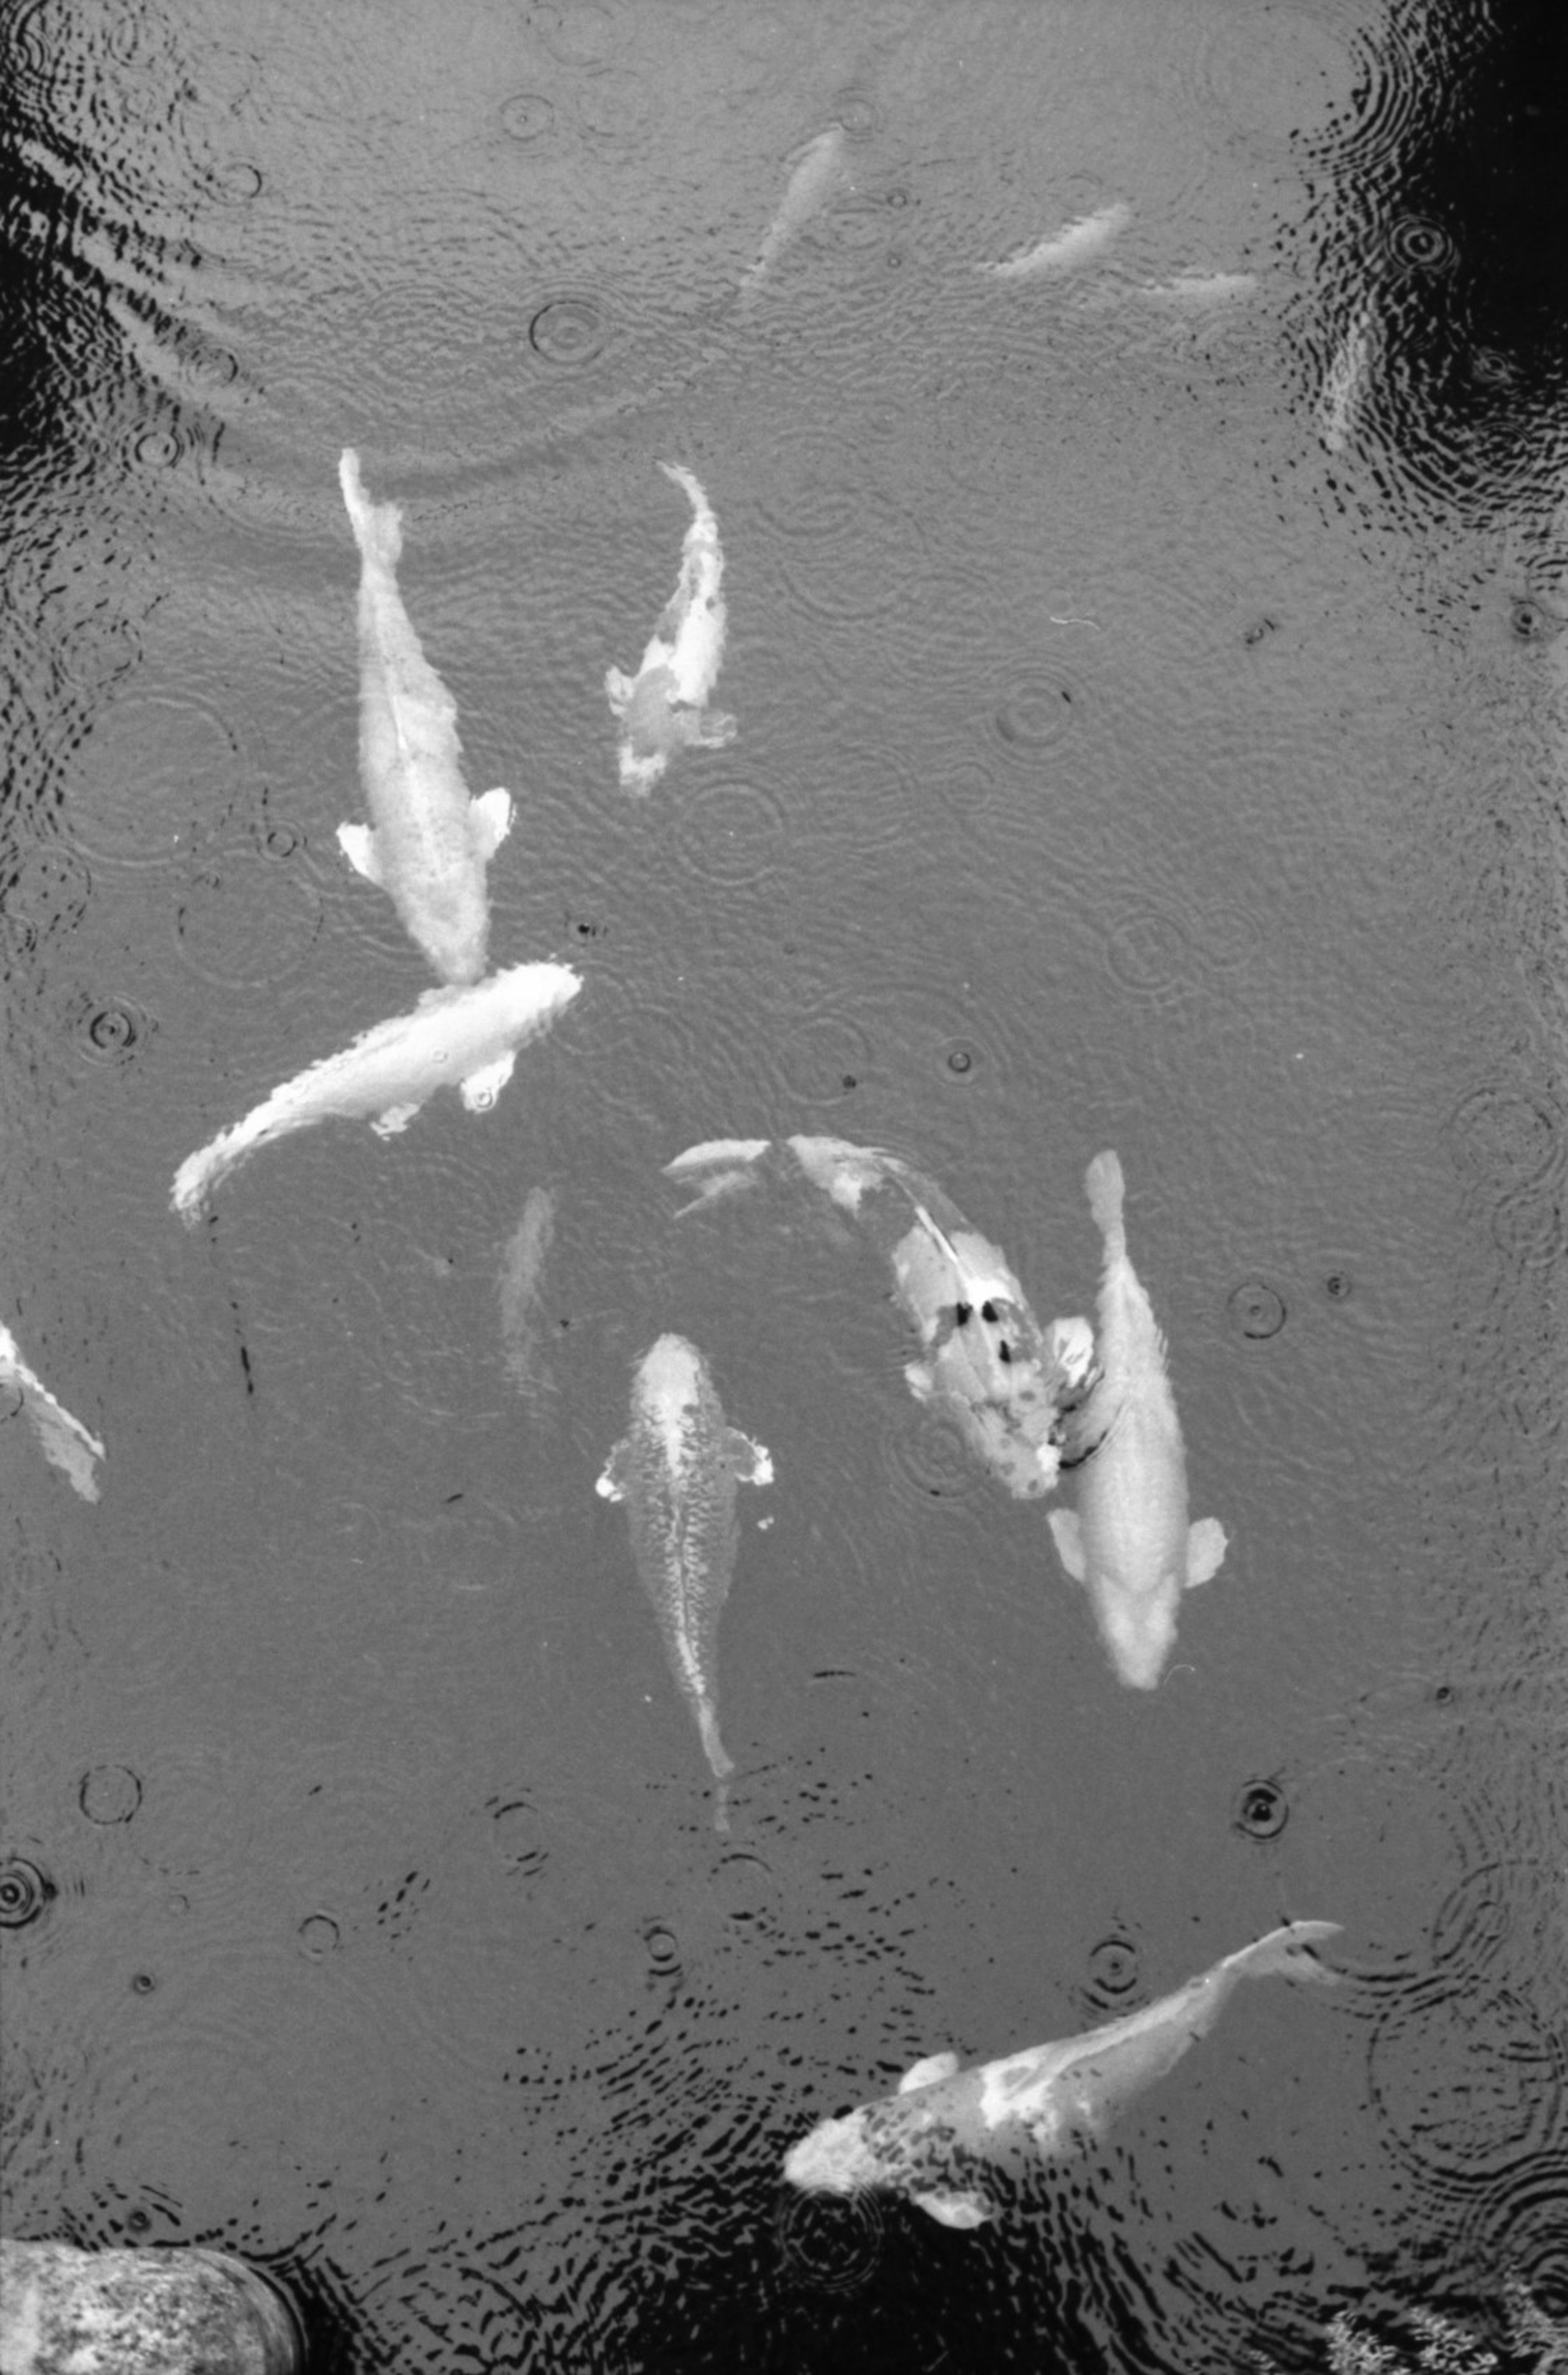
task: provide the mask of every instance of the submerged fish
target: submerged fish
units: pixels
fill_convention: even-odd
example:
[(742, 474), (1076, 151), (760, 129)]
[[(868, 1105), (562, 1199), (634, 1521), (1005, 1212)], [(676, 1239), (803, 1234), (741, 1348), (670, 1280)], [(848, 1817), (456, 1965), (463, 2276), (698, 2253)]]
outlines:
[(455, 1085), (469, 1111), (489, 1110), (511, 1077), (517, 1049), (545, 1031), (582, 987), (581, 977), (568, 966), (543, 962), (515, 966), (470, 987), (427, 991), (413, 1012), (384, 1021), (277, 1088), (258, 1107), (182, 1164), (173, 1182), (172, 1205), (189, 1224), (197, 1221), (211, 1191), (257, 1147), (329, 1118), (367, 1119), (381, 1136), (401, 1131), (436, 1088)]
[(796, 152), (791, 177), (757, 256), (741, 279), (739, 294), (743, 311), (747, 308), (778, 258), (809, 219), (819, 211), (845, 176), (843, 160), (845, 136), (843, 124), (836, 123)]
[(786, 1141), (804, 1173), (839, 1206), (861, 1220), (890, 1259), (898, 1300), (918, 1336), (922, 1355), (905, 1366), (904, 1377), (916, 1399), (950, 1412), (977, 1457), (1016, 1497), (1041, 1497), (1057, 1482), (1067, 1416), (1088, 1388), (1094, 1364), (1093, 1335), (1085, 1318), (1058, 1319), (1042, 1329), (1020, 1283), (997, 1247), (979, 1234), (937, 1185), (884, 1150), (855, 1146), (838, 1140), (796, 1136)]
[(1070, 1576), (1087, 1586), (1103, 1638), (1123, 1682), (1140, 1688), (1155, 1687), (1174, 1639), (1180, 1594), (1214, 1576), (1223, 1558), (1228, 1541), (1217, 1518), (1189, 1522), (1185, 1448), (1167, 1372), (1164, 1341), (1127, 1253), (1123, 1216), (1124, 1181), (1118, 1156), (1109, 1150), (1096, 1156), (1086, 1172), (1086, 1193), (1104, 1241), (1104, 1266), (1099, 1301), (1099, 1354), (1102, 1375), (1083, 1415), (1083, 1436), (1094, 1445), (1078, 1470), (1077, 1511), (1053, 1510), (1049, 1518), (1062, 1562)]
[(704, 1751), (716, 1783), (715, 1828), (728, 1829), (726, 1782), (733, 1766), (720, 1739), (715, 1701), (718, 1619), (728, 1591), (737, 1554), (737, 1488), (742, 1483), (762, 1485), (772, 1481), (772, 1459), (766, 1448), (728, 1425), (701, 1354), (686, 1339), (666, 1333), (646, 1353), (633, 1376), (630, 1433), (616, 1446), (595, 1489), (609, 1500), (626, 1500), (638, 1573), (655, 1611), (673, 1675), (696, 1717)]
[(675, 1214), (677, 1220), (732, 1193), (743, 1192), (758, 1184), (760, 1160), (768, 1153), (771, 1142), (765, 1140), (726, 1140), (705, 1141), (686, 1150), (664, 1166), (666, 1176), (681, 1182), (701, 1181), (697, 1194)]
[(1027, 250), (1001, 261), (983, 262), (975, 268), (994, 278), (1007, 279), (1052, 276), (1078, 269), (1103, 253), (1132, 219), (1132, 207), (1125, 201), (1115, 201), (1071, 223)]
[(940, 2053), (914, 2064), (894, 2095), (823, 2122), (785, 2155), (784, 2177), (800, 2190), (850, 2195), (867, 2188), (904, 2196), (945, 2226), (970, 2229), (996, 2214), (984, 2180), (988, 2167), (1025, 2169), (1034, 2156), (1045, 2162), (1067, 2159), (1087, 2149), (1124, 2108), (1166, 2074), (1208, 2028), (1241, 1979), (1271, 1975), (1333, 1985), (1340, 1977), (1317, 1962), (1311, 1948), (1339, 1932), (1333, 1922), (1300, 1921), (1277, 1929), (1148, 2008), (1066, 2041), (1044, 2044), (961, 2072), (957, 2054)]
[(1338, 455), (1360, 436), (1372, 376), (1381, 352), (1381, 335), (1373, 301), (1369, 297), (1362, 301), (1333, 351), (1313, 409), (1320, 442), (1328, 453)]
[(519, 1224), (506, 1247), (500, 1282), (501, 1322), (506, 1373), (520, 1393), (529, 1400), (552, 1389), (553, 1383), (541, 1358), (537, 1340), (536, 1312), (540, 1303), (540, 1278), (553, 1241), (555, 1200), (550, 1189), (536, 1185), (526, 1197)]
[(612, 712), (623, 727), (617, 756), (620, 784), (628, 791), (645, 796), (661, 777), (672, 755), (684, 746), (722, 747), (736, 736), (735, 718), (704, 707), (716, 683), (724, 653), (727, 617), (721, 589), (724, 565), (715, 516), (695, 475), (678, 465), (659, 464), (666, 476), (686, 491), (694, 514), (683, 541), (680, 569), (675, 591), (660, 616), (634, 679), (612, 666), (606, 673), (606, 690)]
[(91, 1502), (100, 1498), (96, 1467), (104, 1457), (104, 1445), (65, 1408), (25, 1362), (9, 1329), (0, 1324), (0, 1388), (7, 1388), (18, 1394), (47, 1460), (62, 1471), (80, 1496)]
[(489, 926), (486, 868), (512, 822), (512, 800), (502, 787), (471, 799), (461, 773), (455, 704), (426, 659), (398, 592), (395, 570), (401, 549), (401, 514), (395, 503), (377, 504), (364, 492), (357, 453), (345, 448), (338, 466), (342, 492), (362, 561), (358, 609), (360, 669), (360, 769), (371, 825), (346, 823), (338, 828), (339, 844), (358, 871), (387, 892), (407, 928), (444, 983), (471, 984), (485, 973)]

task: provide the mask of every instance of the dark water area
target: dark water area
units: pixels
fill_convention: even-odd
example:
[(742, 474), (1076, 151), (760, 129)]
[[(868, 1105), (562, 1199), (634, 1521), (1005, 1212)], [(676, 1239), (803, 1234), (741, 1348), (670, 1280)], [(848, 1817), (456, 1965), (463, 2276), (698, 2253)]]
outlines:
[[(328, 2369), (1292, 2370), (1568, 2365), (1568, 1538), (1563, 1439), (1568, 923), (1568, 315), (1551, 18), (1474, 5), (559, 6), (38, 2), (4, 12), (4, 1326), (104, 1453), (88, 1500), (0, 1396), (5, 2231), (82, 2242), (216, 2242), (279, 2273)], [(698, 1140), (803, 1133), (895, 1150), (1003, 1248), (1042, 1317), (1094, 1312), (1102, 1255), (1082, 1178), (1098, 1149), (1121, 1152), (1131, 1251), (1167, 1339), (1192, 1499), (1230, 1538), (1154, 1692), (1122, 1685), (1036, 1502), (1010, 1499), (902, 1379), (911, 1348), (886, 1270), (844, 1215), (772, 1178), (690, 1211), (660, 1167)], [(389, 901), (342, 860), (335, 829), (359, 817), (356, 556), (336, 478), (345, 445), (404, 516), (403, 598), (459, 714), (469, 786), (508, 786), (518, 813), (489, 871), (491, 963), (571, 963), (584, 989), (485, 1114), (443, 1091), (395, 1138), (337, 1120), (260, 1150), (191, 1231), (169, 1209), (175, 1166), (274, 1088), (430, 986)], [(1334, 1920), (1336, 1990), (1258, 1985), (1085, 2153), (1004, 2188), (1001, 2215), (967, 2234), (896, 2198), (807, 2196), (782, 2180), (788, 2146), (943, 2048), (978, 2061), (1119, 2017), (1288, 1920)], [(702, 1348), (729, 1422), (771, 1448), (774, 1483), (743, 1496), (718, 1679), (732, 1777), (726, 1837), (617, 1509), (595, 1495), (643, 1352), (672, 1329)], [(730, 744), (680, 750), (646, 799), (620, 789), (605, 669), (632, 669), (671, 587), (688, 514), (660, 461), (697, 473), (724, 537)], [(835, 170), (767, 245), (805, 147), (838, 128)], [(1094, 217), (1083, 253), (1009, 276), (982, 270)]]

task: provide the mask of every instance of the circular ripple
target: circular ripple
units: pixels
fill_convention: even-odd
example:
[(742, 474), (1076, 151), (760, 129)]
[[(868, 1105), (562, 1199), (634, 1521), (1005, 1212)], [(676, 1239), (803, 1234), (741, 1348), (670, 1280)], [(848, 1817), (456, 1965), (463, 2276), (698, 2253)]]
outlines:
[(901, 1497), (917, 1502), (923, 1507), (954, 1507), (973, 1497), (980, 1483), (980, 1471), (955, 1418), (936, 1408), (905, 1405), (885, 1428), (882, 1438), (883, 1470)]
[(1530, 597), (1517, 597), (1510, 602), (1509, 632), (1519, 643), (1533, 646), (1539, 646), (1549, 643), (1560, 633), (1565, 622), (1562, 616), (1543, 603)]
[(1515, 1266), (1529, 1270), (1555, 1269), (1563, 1252), (1565, 1236), (1563, 1216), (1559, 1198), (1544, 1184), (1503, 1197), (1493, 1208), (1491, 1222), (1491, 1235), (1498, 1247)]
[(78, 1801), (82, 1813), (94, 1824), (109, 1826), (130, 1822), (137, 1812), (142, 1801), (142, 1783), (135, 1772), (120, 1765), (106, 1765), (94, 1767), (85, 1774), (79, 1786)]
[(1456, 1107), (1448, 1125), (1465, 1153), (1488, 1177), (1504, 1180), (1513, 1187), (1527, 1186), (1545, 1177), (1562, 1160), (1563, 1138), (1561, 1116), (1542, 1098), (1487, 1084), (1468, 1093)]
[(53, 1885), (38, 1867), (20, 1856), (0, 1857), (0, 1927), (18, 1928), (27, 1926), (40, 1916), (55, 1892)]
[(722, 1918), (742, 1936), (752, 1936), (770, 1928), (776, 1916), (779, 1901), (779, 1885), (773, 1871), (761, 1857), (744, 1851), (723, 1856), (713, 1873), (712, 1885), (713, 1898)]
[(575, 66), (591, 66), (608, 57), (615, 41), (615, 26), (609, 11), (594, 0), (571, 0), (571, 4), (558, 10), (538, 13), (535, 22), (537, 34), (547, 51), (563, 64)]
[(871, 1044), (864, 1029), (844, 1016), (825, 1012), (809, 1017), (785, 1036), (779, 1052), (779, 1069), (791, 1093), (805, 1103), (836, 1104), (854, 1093), (866, 1079), (871, 1061)]
[(1139, 1973), (1139, 1961), (1136, 1946), (1125, 1938), (1114, 1936), (1098, 1943), (1089, 1956), (1091, 1988), (1098, 1996), (1115, 2000), (1125, 1995), (1136, 1987)]
[(1286, 1305), (1277, 1291), (1265, 1281), (1255, 1279), (1244, 1281), (1232, 1291), (1227, 1301), (1227, 1311), (1232, 1329), (1250, 1341), (1265, 1341), (1279, 1333), (1286, 1321)]
[(1472, 1986), (1434, 1995), (1425, 1991), (1395, 2003), (1373, 2037), (1370, 2058), (1371, 2093), (1397, 2146), (1408, 2158), (1456, 2192), (1492, 2186), (1559, 2134), (1562, 2091), (1559, 2052), (1552, 2038), (1520, 1997), (1502, 1989), (1485, 1997)]
[(317, 1912), (305, 1917), (299, 1925), (297, 1935), (298, 1951), (306, 1960), (322, 1961), (336, 1951), (340, 1944), (340, 1930), (337, 1921), (330, 1915)]
[(536, 92), (524, 91), (515, 94), (503, 102), (500, 110), (500, 119), (503, 130), (511, 140), (525, 144), (537, 140), (551, 132), (555, 118), (555, 109), (548, 98)]
[(1432, 1946), (1436, 1960), (1470, 1975), (1490, 1964), (1506, 1943), (1525, 1950), (1527, 1969), (1542, 1975), (1553, 1968), (1560, 1958), (1557, 1931), (1561, 1875), (1542, 1862), (1521, 1859), (1500, 1859), (1472, 1870), (1456, 1885), (1440, 1908), (1432, 1925)]
[(725, 887), (737, 887), (759, 880), (775, 868), (785, 848), (784, 807), (771, 793), (750, 783), (722, 780), (709, 783), (683, 802), (675, 841), (681, 857), (696, 874)]
[(63, 676), (78, 690), (99, 694), (136, 667), (141, 656), (139, 639), (127, 622), (104, 615), (80, 620), (63, 636), (55, 647), (55, 661)]
[(1458, 263), (1459, 254), (1456, 242), (1444, 226), (1429, 218), (1411, 213), (1396, 219), (1382, 233), (1382, 253), (1386, 261), (1400, 272), (1432, 274), (1452, 270)]
[(1007, 689), (993, 714), (993, 728), (1005, 751), (1024, 762), (1058, 742), (1083, 719), (1085, 696), (1082, 688), (1068, 671), (1055, 668), (1024, 675)]
[(181, 437), (172, 429), (159, 427), (145, 429), (135, 433), (130, 442), (129, 451), (131, 462), (137, 468), (156, 470), (170, 468), (178, 464), (185, 448)]
[(782, 2191), (775, 2227), (781, 2265), (790, 2280), (809, 2289), (839, 2293), (855, 2291), (867, 2284), (876, 2271), (885, 2248), (887, 2217), (878, 2194), (867, 2190), (849, 2198), (803, 2192), (786, 2184)]
[(793, 545), (848, 545), (864, 539), (867, 530), (870, 508), (878, 491), (871, 468), (843, 438), (813, 430), (784, 436), (769, 446), (764, 465), (767, 475), (756, 493), (756, 511), (762, 526)]
[(674, 1932), (666, 1925), (657, 1921), (646, 1924), (642, 1933), (650, 1975), (657, 1983), (677, 1984), (683, 1976), (683, 1964), (678, 1942)]
[(536, 313), (529, 323), (529, 341), (535, 351), (547, 362), (561, 368), (580, 368), (598, 359), (608, 340), (608, 326), (600, 307), (588, 297), (566, 295), (550, 301)]
[(852, 92), (841, 98), (831, 112), (851, 139), (861, 141), (870, 138), (879, 127), (879, 113), (874, 102), (863, 93)]
[(1539, 2350), (1520, 2362), (1550, 2375), (1568, 2361), (1568, 2147), (1559, 2147), (1528, 2156), (1510, 2170), (1506, 2180), (1482, 2201), (1468, 2207), (1455, 2225), (1453, 2252), (1456, 2265), (1475, 2265), (1503, 2293), (1505, 2306)]
[(1355, 1291), (1354, 1275), (1347, 1266), (1339, 1264), (1325, 1271), (1321, 1277), (1320, 1289), (1325, 1300), (1334, 1305), (1341, 1305), (1351, 1299)]
[(176, 909), (175, 925), (179, 953), (199, 976), (218, 987), (264, 987), (287, 978), (300, 967), (321, 928), (321, 903), (312, 887), (274, 861), (266, 860), (249, 841), (208, 853)]
[(1282, 1790), (1273, 1780), (1262, 1779), (1248, 1782), (1239, 1794), (1233, 1817), (1233, 1827), (1245, 1836), (1257, 1840), (1268, 1840), (1279, 1836), (1289, 1818), (1289, 1803)]
[(1163, 995), (1189, 981), (1196, 970), (1195, 955), (1185, 924), (1172, 913), (1144, 902), (1121, 914), (1106, 936), (1106, 963), (1121, 987), (1145, 998)]
[[(839, 630), (909, 616), (919, 601), (924, 539), (911, 515), (886, 495), (873, 490), (860, 495), (854, 536), (831, 529), (807, 547), (800, 534), (775, 556), (779, 575), (796, 609), (816, 621)], [(817, 500), (826, 504), (829, 490), (816, 489)]]
[(64, 811), (74, 843), (96, 862), (137, 867), (169, 864), (200, 830), (243, 792), (248, 773), (240, 738), (221, 716), (196, 698), (158, 692), (119, 699), (101, 715), (67, 762), (64, 774)]
[(100, 1000), (88, 995), (77, 1000), (70, 1013), (69, 1028), (79, 1053), (98, 1064), (124, 1064), (136, 1058), (145, 1042), (149, 1028), (147, 1015), (131, 1001), (124, 999)]
[(542, 1818), (536, 1806), (526, 1796), (519, 1795), (491, 1800), (486, 1808), (490, 1819), (489, 1837), (489, 1848), (504, 1872), (524, 1881), (538, 1876), (550, 1859), (543, 1833)]
[(260, 195), (265, 184), (265, 175), (257, 165), (248, 160), (230, 160), (208, 170), (203, 176), (201, 187), (205, 195), (224, 205), (242, 206), (251, 203)]

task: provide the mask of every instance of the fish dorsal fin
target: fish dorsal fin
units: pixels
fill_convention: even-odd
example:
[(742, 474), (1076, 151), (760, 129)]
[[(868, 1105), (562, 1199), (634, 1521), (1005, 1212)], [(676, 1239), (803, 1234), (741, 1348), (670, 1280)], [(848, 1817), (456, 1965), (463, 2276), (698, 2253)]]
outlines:
[(1062, 1564), (1070, 1577), (1080, 1583), (1086, 1580), (1087, 1564), (1079, 1518), (1073, 1510), (1059, 1508), (1048, 1512), (1048, 1520)]
[(513, 805), (508, 791), (498, 786), (473, 799), (470, 813), (470, 827), (474, 845), (481, 860), (486, 861), (493, 856), (507, 834), (513, 820)]
[(361, 876), (378, 887), (385, 887), (371, 828), (364, 824), (344, 822), (337, 827), (336, 837), (345, 857)]
[(960, 2057), (955, 2051), (946, 2050), (920, 2059), (907, 2071), (899, 2082), (897, 2092), (902, 2095), (957, 2075), (960, 2066)]
[(487, 1111), (492, 1107), (512, 1076), (515, 1060), (515, 1050), (509, 1049), (492, 1062), (477, 1069), (464, 1078), (460, 1084), (460, 1093), (464, 1105), (471, 1112)]
[(1189, 1530), (1185, 1586), (1190, 1589), (1211, 1578), (1220, 1566), (1228, 1545), (1225, 1532), (1218, 1518), (1209, 1518), (1193, 1522)]
[(595, 1483), (595, 1491), (601, 1497), (617, 1502), (625, 1499), (630, 1479), (630, 1466), (631, 1456), (631, 1444), (630, 1436), (621, 1439), (612, 1449), (605, 1469)]
[(724, 1454), (732, 1468), (737, 1482), (760, 1486), (771, 1483), (774, 1478), (772, 1457), (766, 1447), (754, 1441), (738, 1429), (730, 1427), (725, 1430), (724, 1440)]
[(969, 2230), (984, 2223), (995, 2215), (990, 2205), (978, 2192), (925, 2192), (913, 2194), (912, 2200), (936, 2221), (952, 2228)]

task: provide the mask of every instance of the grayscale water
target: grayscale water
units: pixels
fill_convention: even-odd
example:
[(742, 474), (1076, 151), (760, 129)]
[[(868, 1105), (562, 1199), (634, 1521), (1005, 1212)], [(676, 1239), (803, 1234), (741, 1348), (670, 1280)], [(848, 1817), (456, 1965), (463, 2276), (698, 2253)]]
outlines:
[[(1562, 2366), (1568, 2306), (1568, 1585), (1563, 1499), (1568, 484), (1562, 389), (1485, 326), (1464, 228), (1411, 180), (1500, 23), (1482, 9), (1248, 0), (868, 0), (866, 6), (41, 0), (5, 12), (14, 335), (4, 476), (6, 1186), (0, 1320), (106, 1451), (96, 1506), (3, 1424), (6, 2229), (17, 2235), (221, 2243), (277, 2271), (308, 2310), (319, 2366), (358, 2370), (1252, 2369), (1415, 2364), (1435, 2314), (1507, 2369)], [(1097, 1149), (1121, 1152), (1132, 1253), (1167, 1333), (1196, 1516), (1220, 1517), (1232, 1543), (1153, 1694), (1121, 1686), (1035, 1504), (1011, 1502), (908, 1394), (887, 1270), (852, 1233), (768, 1188), (685, 1216), (659, 1166), (698, 1139), (811, 1132), (895, 1149), (1002, 1246), (1043, 1317), (1092, 1310), (1101, 1255), (1081, 1178)], [(518, 817), (490, 869), (492, 963), (562, 957), (585, 986), (488, 1116), (438, 1095), (398, 1140), (337, 1122), (259, 1152), (191, 1233), (169, 1211), (176, 1164), (286, 1079), (423, 992), (423, 961), (333, 836), (358, 815), (355, 551), (336, 482), (343, 445), (405, 514), (404, 599), (457, 704), (470, 787), (510, 786)], [(1111, 2018), (1293, 1917), (1340, 1922), (1338, 1991), (1258, 1986), (1097, 2145), (963, 2235), (906, 2205), (786, 2195), (788, 2145), (944, 2046), (981, 2059)], [(719, 1672), (733, 1826), (725, 1838), (617, 1509), (595, 1495), (642, 1353), (666, 1329), (702, 1348), (731, 1424), (771, 1447), (777, 1483), (744, 1500)], [(681, 752), (646, 801), (619, 791), (604, 670), (634, 668), (674, 577), (687, 509), (658, 461), (698, 473), (727, 556), (729, 748)], [(847, 174), (739, 299), (803, 146), (839, 123)], [(1104, 253), (1038, 278), (977, 271), (1116, 201), (1132, 219)], [(546, 1249), (531, 1301), (507, 1267), (530, 1202)]]

